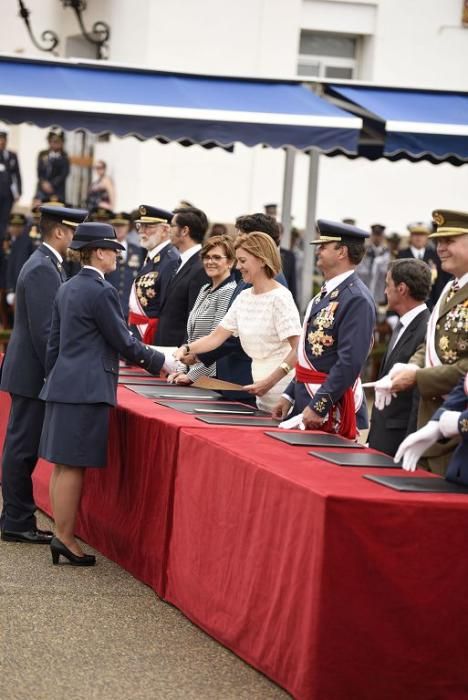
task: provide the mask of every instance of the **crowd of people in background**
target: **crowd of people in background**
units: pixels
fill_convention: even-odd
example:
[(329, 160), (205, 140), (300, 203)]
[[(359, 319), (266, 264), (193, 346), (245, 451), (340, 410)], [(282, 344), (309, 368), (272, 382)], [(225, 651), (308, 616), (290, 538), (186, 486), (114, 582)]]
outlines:
[[(36, 269), (42, 270), (51, 250), (58, 259), (51, 288), (57, 294), (54, 345), (46, 357), (47, 335), (52, 322), (52, 300), (37, 307), (41, 336), (38, 376), (47, 377), (45, 390), (37, 386), (26, 393), (7, 381), (20, 370), (10, 348), (1, 387), (16, 397), (4, 453), (4, 505), (2, 538), (17, 541), (50, 541), (50, 536), (39, 533), (31, 516), (30, 474), (40, 452), (57, 463), (53, 487), (53, 505), (58, 515), (60, 540), (53, 542), (53, 558), (63, 555), (78, 565), (90, 565), (73, 538), (74, 517), (63, 504), (67, 482), (79, 490), (84, 466), (102, 466), (105, 446), (101, 438), (75, 461), (69, 457), (73, 435), (63, 449), (67, 423), (106, 425), (107, 412), (70, 409), (57, 412), (53, 405), (38, 411), (39, 395), (48, 402), (83, 405), (91, 401), (84, 395), (63, 399), (53, 386), (67, 351), (59, 333), (74, 334), (65, 317), (72, 306), (75, 320), (81, 311), (62, 288), (107, 299), (91, 324), (107, 375), (96, 375), (93, 404), (115, 405), (116, 352), (157, 372), (164, 367), (171, 383), (190, 385), (203, 376), (225, 380), (238, 386), (228, 397), (250, 402), (288, 426), (322, 430), (354, 440), (369, 425), (366, 399), (361, 383), (371, 356), (375, 392), (367, 444), (403, 461), (404, 468), (414, 469), (417, 464), (468, 484), (466, 395), (468, 364), (468, 213), (436, 210), (430, 223), (419, 221), (408, 224), (407, 245), (397, 233), (387, 235), (384, 224), (373, 224), (367, 232), (351, 220), (317, 220), (317, 272), (310, 270), (310, 301), (301, 324), (300, 308), (304, 236), (293, 227), (290, 250), (281, 246), (282, 229), (276, 204), (265, 205), (264, 212), (240, 214), (234, 222), (210, 224), (204, 211), (184, 200), (172, 210), (161, 208), (160, 203), (140, 204), (131, 212), (115, 211), (116, 193), (103, 161), (98, 161), (83, 211), (64, 205), (69, 162), (61, 132), (50, 131), (47, 149), (38, 154), (38, 186), (29, 216), (13, 207), (21, 193), (21, 177), (17, 159), (7, 148), (7, 134), (0, 131), (0, 320), (5, 330), (13, 327), (11, 347), (18, 347), (19, 333), (29, 333), (28, 298), (35, 293), (40, 303), (44, 287), (29, 288)], [(6, 460), (18, 470), (18, 419), (22, 414), (35, 425), (23, 486), (16, 487)], [(124, 327), (132, 340), (127, 342)]]

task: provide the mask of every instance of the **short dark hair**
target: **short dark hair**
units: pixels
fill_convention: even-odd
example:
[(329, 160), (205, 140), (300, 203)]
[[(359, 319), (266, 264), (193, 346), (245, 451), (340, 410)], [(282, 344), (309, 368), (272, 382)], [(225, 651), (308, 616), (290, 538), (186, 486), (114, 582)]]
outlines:
[(195, 207), (186, 207), (182, 208), (178, 208), (173, 211), (173, 215), (177, 215), (177, 224), (181, 227), (187, 226), (190, 231), (190, 237), (197, 243), (202, 243), (209, 224), (206, 214), (201, 210)]
[(50, 238), (53, 231), (58, 225), (62, 230), (72, 228), (55, 219), (57, 218), (48, 217), (42, 214), (40, 221), (39, 228), (41, 235), (44, 240)]
[(399, 259), (391, 262), (388, 268), (392, 279), (395, 285), (402, 283), (406, 284), (409, 290), (410, 296), (415, 300), (423, 302), (428, 298), (431, 290), (432, 277), (430, 268), (426, 263), (421, 260), (413, 259)]
[(335, 243), (336, 248), (342, 247), (346, 247), (348, 251), (348, 258), (351, 264), (357, 265), (361, 262), (364, 256), (365, 250), (365, 245), (363, 240), (349, 239), (345, 239), (340, 242)]
[(265, 233), (271, 237), (275, 242), (278, 245), (280, 241), (280, 228), (278, 223), (274, 217), (261, 213), (253, 213), (255, 214), (241, 216), (236, 219), (235, 226), (243, 233), (248, 234), (255, 231)]

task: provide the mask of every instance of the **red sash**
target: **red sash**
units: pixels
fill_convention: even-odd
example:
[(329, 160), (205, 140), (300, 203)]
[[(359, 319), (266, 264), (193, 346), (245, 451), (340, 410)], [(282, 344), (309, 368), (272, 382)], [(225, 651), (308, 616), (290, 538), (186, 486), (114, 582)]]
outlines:
[[(338, 424), (338, 434), (350, 439), (355, 440), (357, 432), (354, 397), (352, 388), (348, 388), (338, 402), (338, 406), (340, 410), (340, 416)], [(305, 384), (323, 384), (328, 376), (326, 373), (316, 371), (296, 364), (296, 380)], [(320, 428), (326, 432), (333, 433), (335, 432), (334, 426), (336, 421), (336, 406), (333, 406), (329, 412), (326, 422)]]
[(156, 332), (159, 322), (159, 318), (150, 318), (142, 314), (140, 314), (130, 311), (128, 317), (128, 321), (129, 325), (146, 325), (147, 327), (143, 336), (142, 341), (145, 343), (153, 344), (154, 340), (154, 336)]

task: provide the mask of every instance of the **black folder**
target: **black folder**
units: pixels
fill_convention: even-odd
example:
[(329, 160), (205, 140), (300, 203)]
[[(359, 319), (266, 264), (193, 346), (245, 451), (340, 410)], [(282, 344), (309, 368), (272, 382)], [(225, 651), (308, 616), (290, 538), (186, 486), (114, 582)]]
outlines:
[(144, 396), (151, 398), (191, 400), (195, 401), (202, 400), (216, 401), (221, 398), (220, 394), (210, 390), (193, 388), (167, 384), (167, 381), (162, 384), (152, 385), (126, 385), (131, 390)]
[(196, 415), (197, 420), (201, 421), (208, 424), (253, 427), (270, 427), (277, 426), (279, 422), (269, 418), (267, 414), (266, 414), (265, 418), (255, 415), (251, 416), (237, 415), (231, 415), (225, 414), (223, 415), (212, 414), (208, 415)]
[(202, 401), (177, 401), (157, 399), (155, 403), (186, 413), (193, 414), (226, 414), (231, 413), (243, 415), (256, 415), (256, 409), (245, 404)]
[(399, 466), (393, 462), (393, 458), (384, 454), (374, 454), (370, 452), (361, 450), (350, 452), (328, 452), (310, 451), (308, 454), (339, 466), (351, 467), (396, 468)]
[(147, 371), (138, 368), (124, 367), (119, 367), (119, 376), (123, 377), (124, 376), (135, 376), (140, 377), (144, 376), (148, 377), (152, 376)]
[(468, 487), (451, 482), (439, 477), (421, 477), (399, 476), (387, 476), (371, 475), (365, 474), (363, 477), (389, 488), (400, 491), (419, 493), (443, 493), (468, 494)]
[(146, 378), (145, 376), (138, 377), (136, 376), (119, 376), (119, 384), (123, 384), (130, 388), (134, 386), (166, 386), (168, 382), (164, 379), (155, 378), (151, 377)]
[(269, 431), (264, 434), (293, 446), (320, 446), (333, 447), (356, 448), (363, 448), (363, 445), (354, 442), (338, 435), (317, 432), (317, 433), (307, 431), (291, 433), (285, 431), (279, 432), (271, 432)]

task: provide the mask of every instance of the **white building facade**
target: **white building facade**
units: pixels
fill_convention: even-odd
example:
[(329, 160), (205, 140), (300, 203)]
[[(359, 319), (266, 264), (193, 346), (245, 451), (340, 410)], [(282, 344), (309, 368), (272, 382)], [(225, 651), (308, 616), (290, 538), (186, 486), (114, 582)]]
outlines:
[[(304, 77), (351, 78), (382, 85), (424, 88), (468, 90), (468, 28), (462, 24), (464, 0), (242, 0), (90, 0), (83, 16), (88, 29), (97, 20), (105, 20), (111, 27), (108, 58), (113, 62), (160, 70), (218, 75), (279, 78)], [(185, 148), (175, 143), (164, 146), (156, 141), (138, 142), (135, 138), (109, 138), (95, 143), (94, 156), (105, 160), (116, 185), (118, 210), (131, 210), (142, 202), (172, 208), (183, 198), (205, 210), (211, 221), (231, 222), (240, 214), (261, 210), (265, 203), (281, 202), (285, 156), (281, 149), (252, 148), (236, 144), (233, 153), (194, 146)], [(457, 167), (447, 164), (355, 160), (320, 156), (317, 215), (336, 220), (352, 216), (364, 229), (376, 221), (386, 225), (389, 231), (404, 231), (409, 220), (429, 220), (433, 207), (468, 210), (468, 165)], [(61, 40), (57, 53), (61, 57), (70, 56), (93, 57), (93, 49), (82, 40), (74, 13), (58, 0), (25, 0), (36, 37), (48, 28), (56, 32)], [(35, 191), (37, 152), (44, 147), (46, 131), (27, 124), (10, 128), (10, 147), (18, 152), (24, 180), (24, 190), (20, 205), (28, 207)], [(47, 58), (47, 54), (34, 49), (14, 1), (3, 4), (0, 31), (0, 51)], [(297, 154), (292, 205), (295, 225), (303, 228), (306, 217), (309, 156)], [(69, 134), (66, 149), (73, 154), (75, 137)]]

